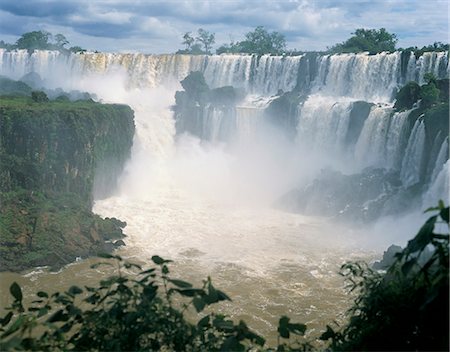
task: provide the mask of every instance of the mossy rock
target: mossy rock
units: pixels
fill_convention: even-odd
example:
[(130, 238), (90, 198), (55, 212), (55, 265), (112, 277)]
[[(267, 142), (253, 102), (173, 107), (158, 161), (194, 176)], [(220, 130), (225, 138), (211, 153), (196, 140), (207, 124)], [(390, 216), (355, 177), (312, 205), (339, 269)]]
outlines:
[(399, 111), (411, 109), (418, 100), (420, 98), (420, 94), (421, 88), (419, 84), (412, 81), (408, 83), (398, 91), (395, 98), (396, 100), (394, 107), (395, 111)]
[[(106, 242), (124, 237), (122, 230), (126, 224), (116, 219), (102, 219), (91, 211), (94, 182), (99, 171), (109, 174), (120, 172), (130, 155), (134, 132), (133, 111), (126, 105), (108, 105), (87, 101), (70, 102), (63, 99), (56, 101), (34, 101), (29, 97), (9, 97), (1, 96), (0, 102), (0, 270), (21, 270), (38, 265), (48, 265), (55, 268), (73, 261), (78, 257), (84, 257), (115, 248)], [(116, 177), (102, 179), (112, 181), (104, 187), (112, 191)]]

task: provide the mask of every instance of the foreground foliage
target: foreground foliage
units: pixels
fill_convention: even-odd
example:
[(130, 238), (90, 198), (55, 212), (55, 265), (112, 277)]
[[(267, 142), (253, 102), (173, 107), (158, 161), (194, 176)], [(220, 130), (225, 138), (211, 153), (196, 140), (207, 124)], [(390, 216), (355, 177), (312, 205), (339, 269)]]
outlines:
[[(449, 236), (448, 232), (449, 218), (449, 207), (445, 208), (441, 201), (439, 207), (428, 210), (438, 213), (429, 218), (414, 238), (408, 242), (407, 247), (396, 255), (396, 259), (385, 274), (377, 272), (362, 263), (350, 263), (343, 266), (341, 272), (350, 285), (350, 289), (357, 291), (358, 295), (350, 312), (350, 322), (338, 333), (328, 326), (322, 338), (331, 341), (331, 350), (339, 351), (449, 351)], [(446, 235), (436, 232), (436, 226), (446, 227)]]
[[(242, 320), (237, 324), (225, 316), (214, 312), (208, 307), (213, 304), (231, 299), (223, 292), (215, 288), (209, 278), (198, 288), (184, 281), (170, 277), (169, 261), (157, 256), (152, 257), (154, 266), (145, 270), (138, 265), (126, 262), (118, 255), (103, 255), (102, 257), (113, 260), (94, 264), (93, 268), (103, 265), (112, 267), (116, 274), (103, 281), (96, 287), (70, 287), (67, 291), (50, 294), (40, 291), (29, 307), (24, 307), (22, 290), (16, 282), (9, 288), (14, 300), (6, 316), (0, 319), (0, 350), (132, 351), (309, 351), (314, 349), (314, 345), (303, 340), (290, 341), (293, 336), (303, 336), (307, 325), (291, 322), (285, 315), (279, 319), (278, 333), (279, 341), (277, 348), (265, 347), (265, 339), (252, 331)], [(449, 210), (441, 202), (437, 208), (429, 209), (437, 213), (429, 218), (405, 249), (397, 254), (394, 262), (385, 273), (374, 271), (365, 264), (351, 263), (343, 265), (341, 273), (350, 284), (350, 290), (358, 292), (347, 325), (336, 331), (329, 325), (320, 338), (325, 341), (330, 340), (328, 350), (339, 351), (446, 350), (448, 346), (449, 272)], [(194, 310), (201, 315), (196, 323), (187, 320), (185, 314), (188, 309)], [(436, 226), (446, 227), (446, 234), (437, 233)]]
[[(93, 268), (101, 265), (110, 266), (116, 265), (117, 274), (100, 282), (99, 286), (82, 288), (73, 286), (63, 293), (58, 292), (51, 295), (45, 292), (38, 292), (37, 297), (27, 309), (22, 305), (23, 298), (21, 288), (15, 283), (10, 287), (10, 291), (15, 300), (11, 306), (10, 311), (1, 321), (1, 350), (16, 350), (129, 351), (143, 350), (192, 351), (242, 351), (252, 347), (262, 347), (265, 341), (262, 337), (251, 331), (242, 320), (237, 324), (224, 316), (213, 312), (204, 314), (195, 325), (187, 321), (183, 313), (190, 308), (201, 314), (210, 305), (230, 299), (225, 293), (215, 288), (209, 278), (203, 282), (203, 286), (197, 289), (187, 282), (171, 278), (168, 265), (170, 261), (154, 255), (152, 260), (156, 267), (144, 270), (138, 265), (123, 261), (121, 257), (106, 254), (102, 257), (116, 260), (94, 264)], [(288, 317), (282, 317), (280, 321), (279, 332), (281, 338), (289, 338), (291, 334), (302, 335), (306, 329), (305, 325), (291, 323)]]

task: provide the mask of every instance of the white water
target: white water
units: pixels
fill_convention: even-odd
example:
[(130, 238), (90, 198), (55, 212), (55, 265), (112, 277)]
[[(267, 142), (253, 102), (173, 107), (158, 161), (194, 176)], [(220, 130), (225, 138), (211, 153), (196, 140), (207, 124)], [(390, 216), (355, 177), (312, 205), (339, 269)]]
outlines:
[[(310, 155), (311, 150), (343, 153), (343, 142), (349, 123), (350, 106), (355, 100), (364, 99), (374, 102), (391, 102), (391, 92), (399, 83), (400, 54), (322, 56), (318, 58), (319, 73), (313, 81), (314, 94), (304, 103), (298, 128), (299, 136), (311, 148), (297, 150), (260, 125), (257, 104), (239, 107), (234, 114), (233, 134), (241, 143), (230, 149), (220, 143), (223, 118), (218, 110), (208, 110), (203, 133), (211, 143), (186, 135), (175, 138), (174, 121), (169, 107), (174, 103), (174, 91), (181, 88), (178, 82), (192, 70), (202, 70), (208, 83), (213, 87), (232, 85), (262, 97), (264, 103), (281, 88), (286, 91), (294, 88), (302, 57), (295, 58), (236, 56), (201, 56), (98, 54), (91, 53), (66, 57), (54, 52), (35, 52), (30, 59), (25, 52), (9, 53), (0, 50), (1, 73), (17, 78), (30, 71), (36, 71), (45, 79), (48, 86), (90, 91), (106, 102), (128, 103), (135, 111), (136, 133), (132, 154), (114, 196), (95, 203), (94, 211), (104, 216), (115, 216), (127, 222), (127, 247), (121, 251), (126, 256), (143, 261), (155, 253), (175, 260), (176, 272), (181, 278), (198, 281), (209, 275), (237, 301), (223, 308), (235, 317), (244, 318), (264, 334), (273, 331), (280, 315), (286, 314), (315, 328), (322, 328), (344, 310), (350, 303), (342, 288), (343, 283), (337, 272), (343, 262), (357, 258), (372, 259), (374, 250), (379, 252), (393, 240), (388, 238), (366, 241), (362, 232), (330, 224), (327, 220), (280, 212), (271, 208), (271, 202), (293, 185), (294, 181), (323, 165)], [(388, 154), (393, 158), (386, 163), (393, 166), (398, 162), (400, 146), (396, 138), (401, 132), (406, 113), (388, 117), (389, 108), (374, 106), (364, 126), (356, 147), (356, 157), (363, 164), (384, 164), (383, 158)], [(420, 145), (414, 138), (407, 146), (409, 160), (401, 170), (414, 169)], [(265, 131), (265, 142), (248, 143), (262, 127)], [(420, 124), (414, 133), (420, 141), (424, 127)], [(399, 229), (397, 235), (400, 242), (406, 240)], [(423, 76), (421, 63), (418, 76)], [(411, 235), (409, 227), (404, 233)]]
[(413, 185), (419, 182), (421, 169), (423, 160), (423, 156), (425, 140), (425, 127), (423, 121), (417, 120), (414, 125), (413, 129), (409, 138), (404, 157), (400, 174), (400, 177), (403, 183), (407, 187)]
[(316, 95), (311, 95), (302, 107), (299, 119), (297, 130), (298, 134), (297, 139), (302, 148), (309, 148), (316, 150), (327, 152), (332, 152), (338, 155), (343, 152), (344, 146), (344, 141), (348, 128), (350, 122), (349, 117), (352, 105), (352, 100), (343, 100), (336, 102), (328, 96)]

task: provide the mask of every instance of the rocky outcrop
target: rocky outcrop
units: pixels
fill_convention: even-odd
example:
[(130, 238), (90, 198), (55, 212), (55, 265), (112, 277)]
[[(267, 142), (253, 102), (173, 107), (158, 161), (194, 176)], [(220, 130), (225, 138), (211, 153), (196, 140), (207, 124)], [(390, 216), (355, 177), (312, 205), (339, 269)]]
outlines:
[[(94, 184), (101, 183), (103, 196), (114, 188), (116, 180), (130, 154), (134, 132), (133, 112), (128, 106), (99, 104), (89, 100), (73, 102), (58, 99), (46, 102), (36, 102), (27, 97), (10, 97), (1, 96), (0, 104), (0, 270), (19, 270), (38, 265), (49, 265), (56, 267), (72, 261), (79, 257), (95, 254), (109, 248), (106, 243), (123, 237), (122, 229), (126, 224), (114, 219), (102, 219), (91, 212)], [(109, 176), (103, 178), (99, 170)]]
[(225, 86), (213, 89), (209, 88), (201, 72), (197, 71), (190, 73), (187, 77), (180, 82), (185, 91), (177, 91), (175, 95), (176, 104), (173, 108), (175, 115), (175, 126), (178, 135), (187, 132), (202, 139), (209, 140), (214, 140), (216, 136), (211, 136), (211, 130), (209, 125), (216, 123), (216, 128), (220, 136), (219, 140), (226, 140), (230, 134), (232, 129), (232, 121), (235, 116), (235, 109), (238, 102), (242, 100), (244, 96), (243, 92), (230, 86)]
[(377, 219), (388, 209), (394, 213), (399, 212), (402, 200), (407, 199), (411, 200), (419, 194), (411, 188), (407, 191), (402, 189), (398, 174), (389, 172), (383, 169), (368, 168), (359, 173), (348, 175), (329, 169), (324, 169), (319, 176), (306, 186), (293, 190), (282, 197), (278, 202), (277, 206), (286, 210), (308, 214), (332, 217), (337, 219), (363, 221), (369, 221)]

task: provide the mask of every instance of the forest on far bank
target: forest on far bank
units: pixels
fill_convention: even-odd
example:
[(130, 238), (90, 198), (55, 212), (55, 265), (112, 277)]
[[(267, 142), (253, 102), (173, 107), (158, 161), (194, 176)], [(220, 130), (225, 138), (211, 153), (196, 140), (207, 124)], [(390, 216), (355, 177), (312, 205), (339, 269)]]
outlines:
[[(321, 53), (326, 54), (354, 53), (365, 52), (372, 54), (383, 52), (404, 51), (412, 51), (419, 57), (423, 52), (434, 51), (449, 51), (449, 44), (438, 42), (421, 47), (397, 48), (398, 39), (396, 34), (388, 32), (385, 28), (371, 29), (357, 28), (351, 37), (341, 43), (334, 44)], [(215, 54), (229, 53), (234, 54), (240, 53), (247, 54), (266, 55), (264, 54), (294, 56), (309, 52), (307, 49), (288, 49), (285, 35), (276, 31), (269, 32), (264, 26), (258, 26), (252, 31), (247, 32), (242, 40), (222, 44), (215, 49)], [(47, 31), (40, 30), (28, 32), (21, 35), (15, 43), (10, 43), (0, 40), (0, 47), (9, 50), (26, 49), (30, 54), (35, 50), (56, 50), (67, 54), (72, 53), (83, 53), (87, 50), (77, 45), (69, 47), (70, 42), (64, 35), (59, 33), (55, 35)], [(181, 43), (185, 48), (177, 50), (175, 54), (206, 55), (214, 54), (213, 46), (216, 42), (215, 33), (199, 28), (195, 34), (186, 31), (183, 35)]]

